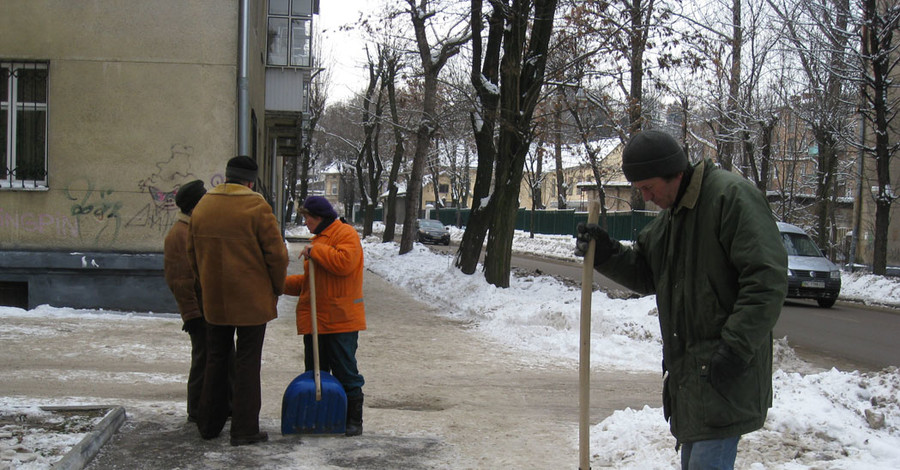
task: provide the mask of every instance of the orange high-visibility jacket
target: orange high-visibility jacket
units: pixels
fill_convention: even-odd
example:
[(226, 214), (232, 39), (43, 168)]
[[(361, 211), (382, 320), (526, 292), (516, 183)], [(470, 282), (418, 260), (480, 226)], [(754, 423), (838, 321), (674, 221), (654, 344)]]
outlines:
[[(318, 334), (341, 333), (366, 330), (364, 301), (362, 289), (364, 267), (362, 247), (359, 236), (353, 227), (339, 220), (336, 220), (312, 239), (310, 256), (315, 264), (315, 280), (318, 322)], [(298, 334), (311, 334), (311, 311), (309, 281), (309, 259), (304, 261), (304, 275), (289, 275), (285, 283), (284, 294), (299, 296), (296, 312)]]

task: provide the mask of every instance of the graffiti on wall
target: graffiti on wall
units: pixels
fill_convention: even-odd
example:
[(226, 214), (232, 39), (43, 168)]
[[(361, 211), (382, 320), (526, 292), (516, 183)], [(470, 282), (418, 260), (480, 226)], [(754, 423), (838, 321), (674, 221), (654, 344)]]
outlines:
[(61, 238), (77, 238), (79, 234), (76, 218), (60, 213), (42, 213), (11, 211), (0, 208), (0, 229), (17, 232), (36, 233), (42, 236)]
[[(69, 181), (61, 192), (64, 197), (64, 206), (58, 208), (58, 214), (51, 211), (26, 211), (16, 207), (0, 207), (0, 232), (36, 234), (42, 237), (69, 238), (90, 241), (97, 247), (108, 246), (117, 241), (126, 228), (150, 231), (164, 235), (177, 219), (178, 209), (175, 203), (175, 197), (182, 184), (199, 178), (191, 171), (191, 160), (194, 152), (191, 146), (176, 144), (171, 146), (168, 157), (155, 163), (151, 174), (137, 182), (138, 196), (132, 191), (117, 191), (111, 187), (88, 176), (77, 177)], [(212, 175), (207, 182), (207, 190), (224, 182), (224, 174), (218, 173)]]
[(193, 153), (193, 147), (176, 144), (171, 147), (168, 159), (155, 163), (156, 171), (148, 177), (139, 181), (138, 186), (141, 193), (147, 195), (148, 201), (127, 222), (126, 227), (143, 227), (152, 229), (162, 233), (166, 233), (176, 219), (178, 209), (175, 203), (175, 196), (182, 183), (196, 179), (190, 168), (190, 160)]
[[(123, 206), (122, 202), (115, 197), (115, 190), (107, 188), (101, 189), (96, 188), (93, 182), (86, 178), (79, 178), (70, 182), (64, 191), (65, 196), (70, 203), (70, 213), (75, 219), (79, 235), (86, 233), (94, 233), (93, 240), (97, 245), (114, 242), (118, 237), (122, 225), (120, 212)], [(86, 187), (83, 195), (78, 196), (74, 188)]]

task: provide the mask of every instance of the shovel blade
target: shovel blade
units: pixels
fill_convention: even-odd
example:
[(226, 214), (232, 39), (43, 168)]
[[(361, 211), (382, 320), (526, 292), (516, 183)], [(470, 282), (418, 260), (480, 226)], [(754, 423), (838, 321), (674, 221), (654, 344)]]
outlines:
[(282, 404), (282, 434), (344, 434), (346, 429), (347, 398), (343, 387), (335, 377), (326, 372), (320, 372), (321, 392), (321, 399), (316, 401), (316, 389), (313, 371), (307, 371), (295, 378), (288, 386), (285, 391)]

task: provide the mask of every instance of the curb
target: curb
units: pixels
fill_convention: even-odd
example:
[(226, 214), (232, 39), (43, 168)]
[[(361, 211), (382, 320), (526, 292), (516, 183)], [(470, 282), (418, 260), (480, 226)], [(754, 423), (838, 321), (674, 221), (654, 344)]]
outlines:
[[(102, 446), (115, 434), (126, 419), (125, 409), (121, 406), (112, 408), (96, 427), (94, 431), (90, 432), (59, 461), (52, 465), (52, 469), (71, 470), (81, 470), (96, 456)], [(99, 406), (89, 405), (87, 406), (49, 406), (40, 408), (48, 411), (83, 410), (95, 410), (110, 409), (110, 406)]]

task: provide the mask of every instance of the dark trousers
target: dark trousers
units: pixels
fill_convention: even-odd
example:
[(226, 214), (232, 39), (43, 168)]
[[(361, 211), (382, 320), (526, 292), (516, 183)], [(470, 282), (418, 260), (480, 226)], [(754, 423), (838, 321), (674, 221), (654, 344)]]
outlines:
[[(320, 334), (318, 338), (320, 370), (331, 373), (342, 385), (349, 399), (362, 397), (362, 387), (364, 383), (364, 377), (359, 373), (356, 358), (356, 353), (358, 346), (358, 332), (347, 332), (349, 333)], [(304, 361), (306, 370), (313, 370), (312, 336), (308, 334), (304, 336)]]
[(206, 345), (207, 337), (205, 328), (200, 328), (190, 335), (191, 345), (191, 362), (187, 386), (187, 410), (188, 418), (195, 421), (199, 418), (200, 403), (206, 365)]
[[(266, 324), (255, 326), (245, 326), (207, 325), (207, 362), (198, 427), (203, 438), (210, 439), (219, 435), (227, 419), (229, 410), (228, 399), (229, 351), (234, 350), (234, 379), (231, 412), (232, 419), (231, 430), (231, 437), (246, 437), (259, 433), (259, 415), (261, 407), (261, 394), (260, 371), (262, 350), (265, 334)], [(235, 331), (237, 340), (235, 344)]]

